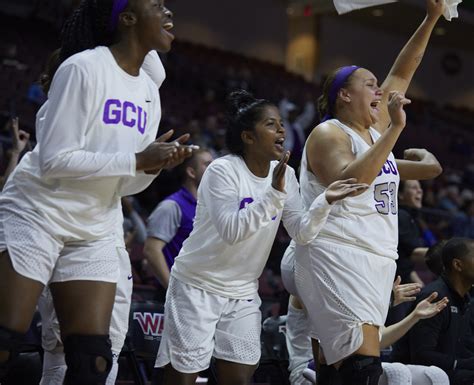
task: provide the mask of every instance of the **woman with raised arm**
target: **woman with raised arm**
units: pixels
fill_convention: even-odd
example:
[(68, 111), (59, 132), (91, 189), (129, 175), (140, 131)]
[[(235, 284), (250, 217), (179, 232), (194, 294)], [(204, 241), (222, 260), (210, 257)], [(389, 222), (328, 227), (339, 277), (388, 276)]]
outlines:
[[(355, 66), (342, 67), (328, 77), (319, 100), (319, 108), (323, 121), (310, 134), (304, 149), (300, 179), (302, 195), (306, 205), (319, 195), (329, 183), (341, 178), (355, 178), (360, 182), (370, 185), (368, 191), (335, 204), (317, 238), (307, 247), (297, 246), (295, 252), (297, 256), (295, 269), (297, 289), (310, 318), (312, 338), (319, 340), (328, 364), (338, 368), (345, 385), (376, 385), (381, 372), (379, 330), (384, 324), (390, 302), (390, 293), (394, 279), (397, 255), (397, 193), (399, 179), (428, 179), (440, 175), (441, 167), (435, 157), (425, 150), (408, 150), (405, 160), (396, 160), (391, 152), (406, 123), (404, 108), (410, 102), (404, 94), (422, 57), (435, 24), (445, 8), (444, 0), (427, 0), (427, 16), (400, 53), (382, 86), (378, 88), (377, 79), (369, 70)], [(330, 368), (321, 371), (320, 384), (330, 384)]]

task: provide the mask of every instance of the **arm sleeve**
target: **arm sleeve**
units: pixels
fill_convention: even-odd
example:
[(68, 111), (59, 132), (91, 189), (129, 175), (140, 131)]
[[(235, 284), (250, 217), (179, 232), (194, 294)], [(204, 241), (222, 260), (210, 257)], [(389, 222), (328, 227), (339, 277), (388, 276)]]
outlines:
[(120, 184), (118, 188), (118, 196), (122, 197), (136, 194), (146, 189), (156, 178), (161, 172), (161, 169), (160, 172), (156, 174), (147, 174), (141, 171), (137, 172), (134, 177), (125, 177), (121, 178)]
[(324, 193), (320, 194), (313, 202), (308, 210), (304, 209), (299, 190), (299, 186), (293, 169), (288, 167), (286, 172), (290, 173), (290, 177), (286, 179), (285, 187), (288, 193), (283, 212), (282, 221), (290, 237), (298, 243), (303, 245), (309, 243), (317, 236), (324, 225), (331, 210), (331, 206), (327, 201)]
[(39, 137), (39, 156), (41, 173), (44, 177), (55, 178), (85, 178), (89, 179), (97, 178), (135, 175), (136, 162), (134, 153), (103, 153), (87, 151), (84, 147), (90, 118), (90, 106), (94, 103), (92, 81), (83, 68), (71, 63), (59, 68), (54, 78), (49, 95), (48, 110)]
[(152, 213), (148, 219), (147, 234), (148, 237), (156, 238), (168, 243), (171, 241), (178, 231), (181, 221), (182, 214), (179, 206), (174, 200), (163, 200)]
[(429, 319), (420, 320), (409, 332), (410, 357), (411, 363), (428, 366), (433, 365), (445, 370), (452, 370), (454, 365), (454, 357), (450, 357), (449, 355), (436, 351), (437, 343), (442, 332), (442, 325), (449, 311), (449, 306), (437, 315)]
[(199, 190), (203, 201), (208, 211), (212, 222), (219, 234), (225, 242), (232, 245), (245, 240), (254, 234), (261, 228), (268, 226), (272, 222), (272, 218), (278, 215), (279, 211), (283, 209), (284, 204), (287, 194), (274, 189), (271, 185), (258, 197), (252, 197), (254, 201), (240, 209), (239, 206), (239, 198), (237, 186), (237, 177), (234, 172), (220, 163), (212, 163), (205, 172)]

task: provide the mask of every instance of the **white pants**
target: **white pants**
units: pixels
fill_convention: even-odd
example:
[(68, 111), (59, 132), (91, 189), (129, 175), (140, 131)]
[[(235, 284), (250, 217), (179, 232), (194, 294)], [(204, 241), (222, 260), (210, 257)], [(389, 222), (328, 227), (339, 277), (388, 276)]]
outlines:
[[(66, 370), (66, 365), (61, 340), (59, 324), (54, 308), (51, 293), (48, 287), (45, 287), (39, 299), (38, 306), (42, 320), (42, 345), (45, 352), (42, 377), (40, 385), (62, 385)], [(117, 247), (118, 258), (120, 265), (120, 278), (117, 284), (116, 293), (109, 332), (112, 345), (113, 363), (112, 369), (107, 380), (107, 385), (113, 385), (117, 376), (118, 366), (118, 358), (122, 348), (128, 329), (130, 306), (133, 286), (130, 261), (129, 256), (125, 248), (121, 247)]]
[(174, 369), (182, 373), (196, 373), (208, 368), (212, 357), (223, 360), (248, 365), (254, 365), (259, 362), (261, 351), (260, 347), (261, 315), (260, 309), (261, 301), (256, 292), (252, 298), (246, 299), (233, 299), (220, 296), (182, 282), (171, 276), (166, 297), (164, 327), (155, 367), (163, 367), (170, 363)]

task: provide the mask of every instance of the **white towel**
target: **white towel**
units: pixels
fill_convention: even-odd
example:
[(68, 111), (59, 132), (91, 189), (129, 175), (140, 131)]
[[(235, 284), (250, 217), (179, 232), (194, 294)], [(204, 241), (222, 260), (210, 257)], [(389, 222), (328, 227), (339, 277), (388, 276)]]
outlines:
[[(336, 9), (339, 14), (347, 13), (351, 11), (368, 7), (384, 4), (396, 2), (398, 0), (334, 0), (334, 4)], [(455, 0), (447, 0), (450, 1), (457, 1)]]
[(443, 15), (447, 19), (445, 20), (451, 21), (452, 18), (456, 18), (458, 17), (458, 13), (457, 6), (463, 1), (461, 0), (446, 0), (446, 7)]

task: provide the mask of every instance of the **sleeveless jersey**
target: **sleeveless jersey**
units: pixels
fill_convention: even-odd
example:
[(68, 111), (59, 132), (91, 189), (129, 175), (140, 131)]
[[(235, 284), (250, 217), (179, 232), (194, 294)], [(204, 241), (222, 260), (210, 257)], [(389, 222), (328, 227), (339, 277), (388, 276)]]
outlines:
[[(348, 197), (342, 200), (335, 202), (326, 223), (319, 234), (318, 238), (340, 243), (364, 249), (378, 255), (394, 259), (398, 258), (397, 248), (398, 240), (398, 209), (397, 198), (399, 179), (399, 175), (394, 156), (391, 152), (383, 167), (367, 191), (357, 197)], [(308, 170), (308, 165), (305, 146), (301, 163), (300, 182), (302, 198), (306, 208), (319, 195), (324, 192), (326, 187), (319, 182), (317, 176)], [(349, 137), (352, 144), (352, 150), (356, 157), (360, 157), (364, 153), (370, 149), (369, 145), (353, 130), (335, 118), (328, 122), (339, 126)], [(374, 142), (379, 139), (380, 135), (375, 129), (370, 128), (370, 134)]]

